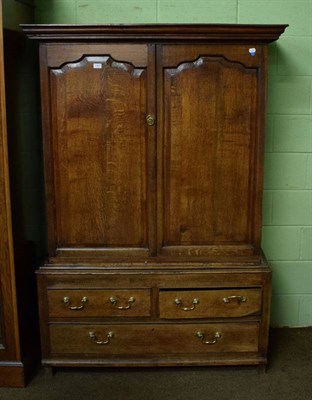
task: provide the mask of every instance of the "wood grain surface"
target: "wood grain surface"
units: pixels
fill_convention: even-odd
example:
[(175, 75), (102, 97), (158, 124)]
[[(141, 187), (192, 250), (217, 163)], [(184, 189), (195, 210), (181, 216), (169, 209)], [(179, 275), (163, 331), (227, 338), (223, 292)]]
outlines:
[[(27, 36), (40, 41), (40, 64), (49, 258), (38, 274), (43, 363), (50, 366), (87, 365), (100, 366), (266, 364), (271, 287), (271, 272), (261, 252), (263, 165), (267, 72), (267, 44), (277, 39), (287, 25), (169, 25), (115, 25), (99, 26), (23, 25)], [(106, 299), (115, 295), (120, 305), (127, 307), (131, 295), (137, 299), (127, 310), (119, 310)], [(82, 309), (69, 310), (70, 306)]]

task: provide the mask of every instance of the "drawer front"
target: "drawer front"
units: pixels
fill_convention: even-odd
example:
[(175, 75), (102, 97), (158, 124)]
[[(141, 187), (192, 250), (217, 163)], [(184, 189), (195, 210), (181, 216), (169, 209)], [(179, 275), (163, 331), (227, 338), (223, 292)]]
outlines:
[(169, 319), (224, 317), (242, 317), (250, 315), (255, 315), (261, 313), (261, 295), (262, 293), (260, 289), (227, 289), (225, 290), (167, 290), (161, 290), (159, 296), (159, 300), (160, 318)]
[(129, 325), (125, 324), (89, 325), (50, 325), (50, 338), (51, 352), (55, 354), (65, 354), (112, 355), (133, 354), (137, 355), (146, 354), (199, 354), (213, 352), (258, 352), (259, 323), (255, 322), (244, 323), (190, 324), (145, 324)]
[(66, 317), (148, 317), (151, 313), (151, 303), (150, 290), (146, 289), (122, 290), (77, 290), (70, 289), (66, 290), (48, 290), (49, 317), (53, 318)]

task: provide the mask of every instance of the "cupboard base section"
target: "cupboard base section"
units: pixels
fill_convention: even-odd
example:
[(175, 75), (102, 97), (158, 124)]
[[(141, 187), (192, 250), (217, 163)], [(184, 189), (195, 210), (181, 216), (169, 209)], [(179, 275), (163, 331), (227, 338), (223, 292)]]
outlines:
[(263, 265), (256, 267), (245, 267), (230, 269), (215, 268), (184, 270), (168, 270), (156, 271), (85, 269), (44, 268), (38, 271), (38, 279), (43, 365), (49, 367), (141, 367), (186, 366), (249, 365), (265, 365), (267, 361), (268, 329), (270, 296), (271, 292), (271, 272), (267, 265)]

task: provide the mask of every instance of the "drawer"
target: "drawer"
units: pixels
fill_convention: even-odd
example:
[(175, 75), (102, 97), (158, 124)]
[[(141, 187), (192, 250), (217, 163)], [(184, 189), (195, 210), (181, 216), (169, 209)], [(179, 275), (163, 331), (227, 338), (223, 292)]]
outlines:
[(161, 290), (159, 294), (159, 300), (160, 318), (168, 319), (193, 318), (226, 317), (242, 317), (261, 313), (261, 289), (221, 289), (219, 290)]
[(70, 289), (66, 290), (48, 290), (49, 317), (53, 318), (64, 317), (148, 317), (151, 313), (151, 303), (150, 290), (146, 289), (122, 290), (83, 290)]
[(50, 347), (52, 353), (57, 354), (116, 355), (127, 354), (141, 355), (146, 354), (200, 354), (208, 352), (258, 352), (259, 324), (256, 322), (247, 322), (245, 323), (190, 324), (138, 324), (134, 325), (122, 324), (92, 325), (50, 325)]

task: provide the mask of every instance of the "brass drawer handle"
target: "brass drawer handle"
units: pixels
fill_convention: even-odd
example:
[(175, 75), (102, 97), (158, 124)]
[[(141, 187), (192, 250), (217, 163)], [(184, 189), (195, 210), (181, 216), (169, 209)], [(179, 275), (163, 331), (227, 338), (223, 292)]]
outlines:
[(120, 310), (126, 310), (130, 309), (132, 305), (135, 301), (135, 298), (131, 296), (128, 300), (127, 303), (129, 304), (126, 306), (117, 306), (118, 298), (117, 300), (115, 297), (110, 297), (110, 299), (109, 299), (112, 305), (116, 306), (117, 309)]
[(205, 344), (212, 345), (217, 343), (219, 338), (221, 338), (221, 333), (219, 332), (215, 332), (213, 336), (213, 340), (204, 340), (205, 336), (205, 334), (199, 331), (194, 334), (201, 340), (203, 344)]
[(84, 296), (81, 300), (81, 305), (79, 306), (70, 306), (71, 300), (69, 297), (65, 297), (63, 298), (63, 302), (68, 309), (77, 311), (78, 310), (82, 310), (84, 308), (88, 301), (88, 298)]
[(95, 332), (92, 331), (88, 333), (90, 338), (95, 344), (100, 345), (106, 345), (110, 343), (110, 339), (114, 337), (114, 333), (111, 331), (106, 335), (107, 339), (108, 340), (103, 341), (99, 340), (98, 339)]
[(246, 302), (247, 301), (247, 297), (243, 296), (240, 296), (234, 295), (232, 296), (224, 297), (223, 300), (224, 303), (230, 303), (231, 300), (237, 300), (237, 301), (239, 304), (243, 302)]
[(176, 298), (174, 301), (174, 302), (181, 310), (186, 311), (191, 311), (195, 309), (196, 305), (198, 305), (200, 302), (198, 298), (194, 298), (192, 302), (193, 306), (191, 307), (182, 307), (182, 300), (180, 298)]

